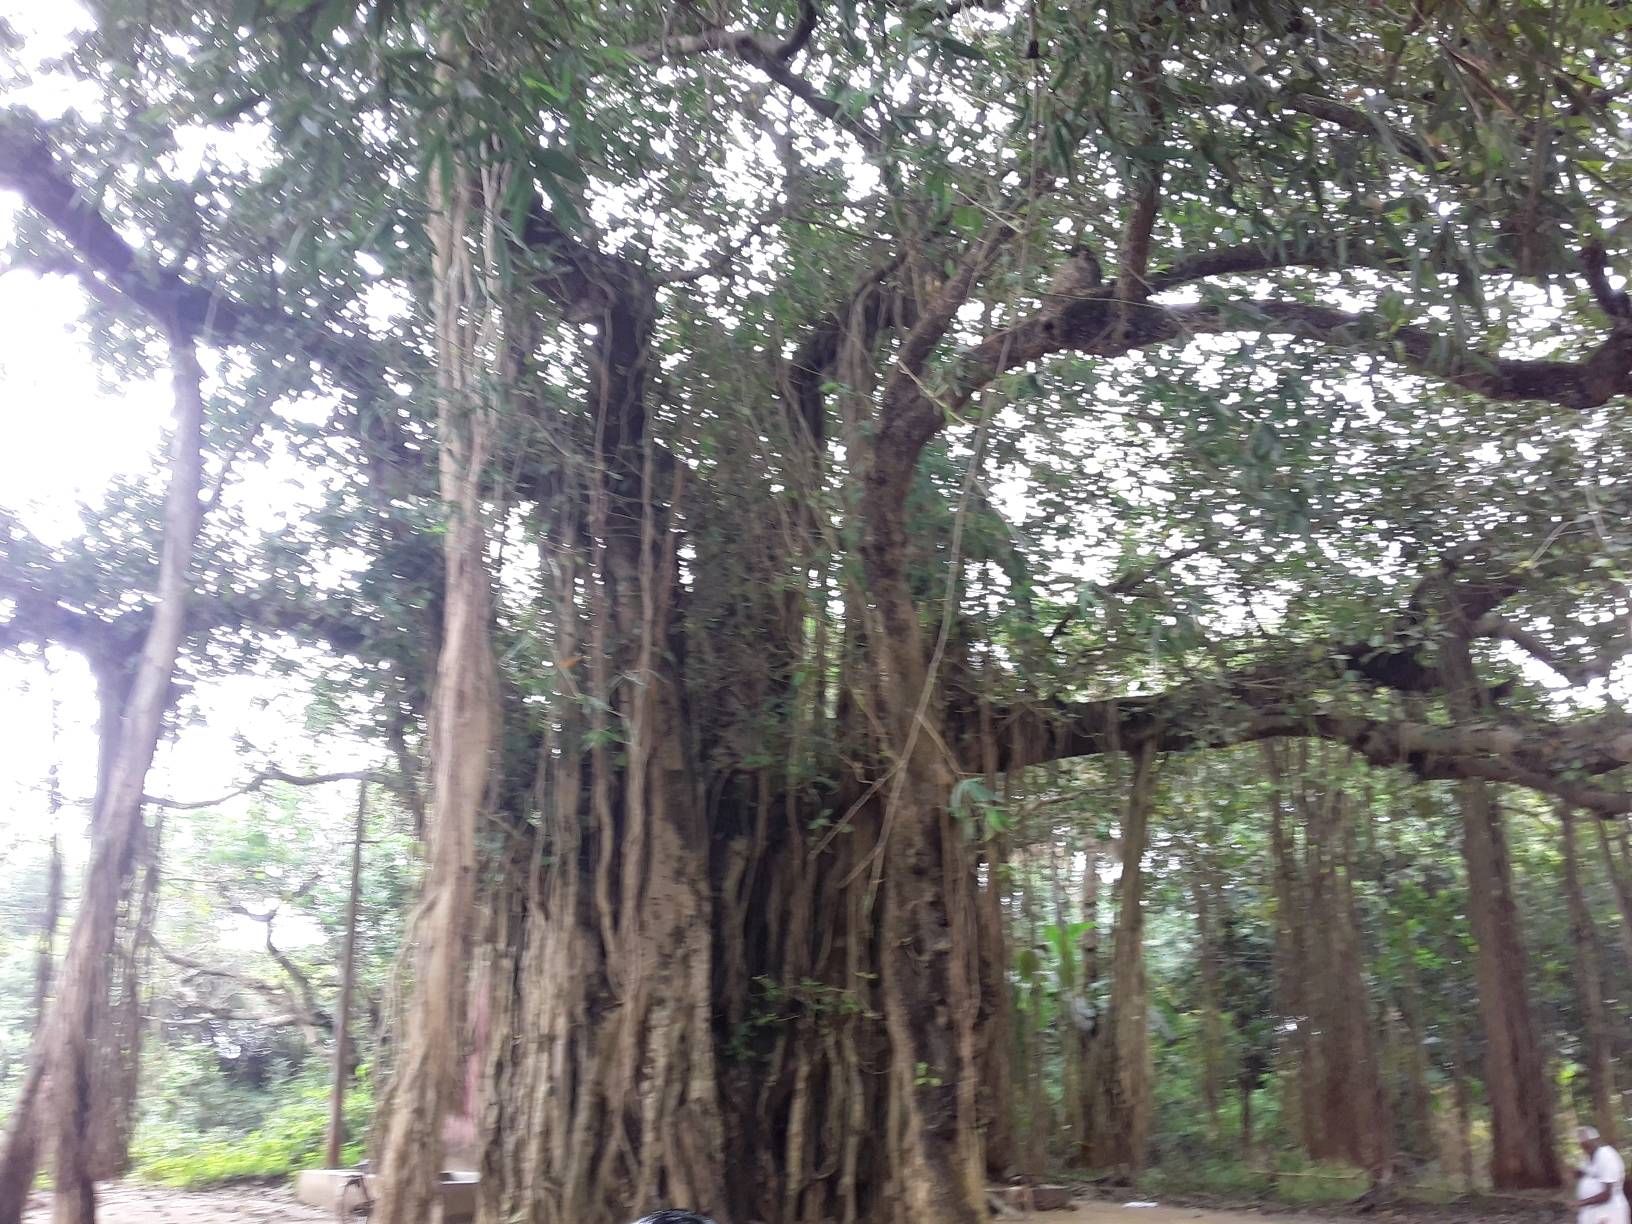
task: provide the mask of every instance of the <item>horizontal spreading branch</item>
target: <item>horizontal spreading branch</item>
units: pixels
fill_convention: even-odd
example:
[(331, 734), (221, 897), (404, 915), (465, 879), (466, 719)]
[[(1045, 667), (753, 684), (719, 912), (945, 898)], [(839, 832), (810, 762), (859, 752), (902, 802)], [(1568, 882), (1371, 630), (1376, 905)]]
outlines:
[(213, 978), (233, 983), (252, 993), (280, 1005), (285, 1005), (289, 1002), (288, 993), (284, 987), (238, 971), (211, 964), (171, 950), (156, 938), (151, 938), (151, 945), (167, 963), (184, 970), (190, 975)]
[(1253, 298), (1171, 306), (1149, 301), (1140, 305), (1122, 327), (1117, 326), (1120, 304), (1108, 290), (1093, 295), (1051, 302), (1016, 324), (988, 335), (956, 367), (950, 392), (940, 398), (942, 404), (957, 409), (1001, 373), (1068, 350), (1110, 358), (1207, 334), (1253, 333), (1289, 336), (1344, 350), (1370, 352), (1492, 400), (1549, 402), (1582, 411), (1632, 392), (1632, 323), (1618, 320), (1606, 338), (1586, 356), (1577, 360), (1514, 359), (1466, 349), (1451, 338), (1417, 325), (1394, 326), (1377, 314), (1345, 311), (1313, 303), (1269, 298)]
[(1540, 401), (1580, 410), (1595, 408), (1632, 391), (1632, 327), (1618, 326), (1587, 357), (1573, 361), (1504, 358), (1461, 348), (1450, 338), (1416, 325), (1393, 327), (1376, 315), (1343, 311), (1311, 303), (1250, 300), (1173, 309), (1170, 321), (1176, 336), (1213, 332), (1253, 331), (1310, 339), (1336, 348), (1372, 350), (1420, 373), (1430, 375), (1488, 399), (1504, 401)]
[(318, 786), (343, 781), (364, 781), (394, 789), (400, 785), (400, 778), (394, 773), (370, 770), (333, 772), (311, 775), (295, 775), (276, 769), (269, 769), (259, 773), (242, 785), (220, 796), (211, 799), (184, 801), (144, 795), (144, 803), (174, 810), (194, 810), (216, 807), (237, 797), (260, 791), (273, 783), (300, 787)]
[[(1375, 766), (1406, 768), (1421, 779), (1476, 779), (1532, 788), (1605, 816), (1632, 812), (1632, 794), (1593, 782), (1632, 763), (1632, 717), (1613, 712), (1569, 723), (1554, 723), (1499, 711), (1480, 721), (1443, 725), (1416, 718), (1388, 718), (1341, 708), (1337, 694), (1357, 684), (1371, 693), (1431, 698), (1445, 690), (1432, 650), (1431, 617), (1471, 626), (1474, 636), (1512, 640), (1576, 681), (1605, 673), (1632, 645), (1573, 668), (1500, 610), (1532, 582), (1579, 570), (1579, 557), (1560, 547), (1538, 565), (1532, 538), (1464, 545), (1441, 558), (1412, 589), (1404, 610), (1381, 632), (1363, 641), (1322, 641), (1261, 647), (1256, 661), (1209, 680), (1197, 680), (1159, 693), (985, 713), (985, 720), (1003, 724), (1003, 768), (1023, 767), (1052, 760), (1133, 750), (1149, 742), (1166, 751), (1218, 748), (1275, 738), (1314, 738), (1342, 744)], [(963, 712), (964, 725), (977, 726), (978, 711)], [(1556, 545), (1560, 537), (1555, 527), (1547, 538)]]
[(1067, 705), (1047, 712), (1013, 713), (1009, 723), (1020, 723), (1019, 733), (1004, 736), (998, 767), (1005, 770), (1064, 759), (1132, 751), (1149, 742), (1165, 753), (1220, 748), (1278, 738), (1312, 738), (1343, 744), (1374, 766), (1405, 768), (1422, 780), (1481, 780), (1525, 787), (1561, 798), (1601, 816), (1632, 814), (1632, 793), (1595, 786), (1591, 780), (1632, 764), (1632, 720), (1618, 713), (1563, 726), (1512, 719), (1488, 724), (1444, 726), (1410, 719), (1379, 718), (1253, 692), (1243, 686), (1198, 684), (1149, 695)]

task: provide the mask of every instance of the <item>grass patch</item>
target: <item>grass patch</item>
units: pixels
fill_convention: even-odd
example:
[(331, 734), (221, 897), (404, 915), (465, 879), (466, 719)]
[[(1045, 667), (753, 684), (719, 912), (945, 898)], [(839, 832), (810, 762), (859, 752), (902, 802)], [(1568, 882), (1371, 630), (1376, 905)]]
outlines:
[(1274, 1195), (1279, 1201), (1296, 1204), (1312, 1204), (1350, 1201), (1365, 1193), (1372, 1183), (1366, 1171), (1347, 1166), (1335, 1165), (1316, 1165), (1293, 1171), (1283, 1171), (1284, 1175), (1277, 1177)]
[[(304, 1084), (296, 1096), (274, 1109), (257, 1129), (243, 1135), (217, 1131), (202, 1135), (168, 1127), (151, 1129), (139, 1137), (135, 1148), (133, 1175), (141, 1180), (181, 1189), (197, 1189), (237, 1182), (278, 1180), (315, 1165), (322, 1149), (328, 1123), (328, 1093), (322, 1084)], [(365, 1086), (348, 1093), (346, 1109), (347, 1133), (355, 1137), (345, 1148), (341, 1157), (348, 1166), (360, 1159), (372, 1104), (372, 1093)]]
[(1365, 1192), (1370, 1183), (1365, 1171), (1343, 1165), (1324, 1165), (1285, 1159), (1273, 1168), (1250, 1166), (1234, 1160), (1224, 1160), (1166, 1164), (1152, 1169), (1140, 1180), (1139, 1192), (1158, 1198), (1162, 1195), (1195, 1195), (1234, 1201), (1269, 1201), (1307, 1205), (1349, 1201)]

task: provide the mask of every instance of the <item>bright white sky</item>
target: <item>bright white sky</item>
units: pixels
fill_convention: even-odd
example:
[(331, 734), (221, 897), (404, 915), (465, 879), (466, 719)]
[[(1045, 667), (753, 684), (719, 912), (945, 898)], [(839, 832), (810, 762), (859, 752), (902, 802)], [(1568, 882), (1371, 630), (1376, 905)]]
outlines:
[[(83, 508), (98, 506), (113, 478), (150, 470), (170, 415), (170, 391), (166, 377), (108, 388), (99, 381), (80, 322), (85, 300), (77, 286), (62, 278), (43, 279), (26, 272), (0, 270), (0, 420), (8, 444), (0, 450), (0, 502), (46, 542), (61, 543), (78, 534)], [(50, 836), (45, 785), (48, 762), (59, 760), (65, 799), (62, 833), (74, 859), (83, 858), (82, 834), (94, 785), (96, 754), (94, 687), (86, 664), (68, 651), (52, 650), (49, 663), (0, 656), (0, 855)], [(327, 734), (320, 744), (304, 732), (306, 693), (285, 678), (249, 674), (195, 689), (200, 717), (162, 748), (147, 787), (150, 793), (181, 799), (204, 799), (231, 790), (260, 762), (300, 772), (351, 770), (379, 764), (377, 749)], [(0, 16), (23, 34), (31, 61), (60, 53), (73, 29), (89, 21), (81, 7), (66, 0), (0, 0)], [(275, 509), (302, 500), (286, 483), (289, 474), (263, 469), (243, 474), (251, 488), (234, 499)], [(42, 83), (7, 98), (50, 116), (77, 100), (61, 87)], [(224, 935), (232, 942), (258, 948), (262, 928), (239, 919)], [(17, 210), (16, 199), (0, 194), (0, 237), (10, 232)], [(279, 928), (280, 941), (294, 947), (310, 936), (291, 921)], [(345, 795), (305, 792), (306, 802), (351, 804), (349, 789)], [(235, 745), (242, 738), (259, 749), (259, 762), (245, 761)], [(61, 727), (53, 737), (53, 697)]]

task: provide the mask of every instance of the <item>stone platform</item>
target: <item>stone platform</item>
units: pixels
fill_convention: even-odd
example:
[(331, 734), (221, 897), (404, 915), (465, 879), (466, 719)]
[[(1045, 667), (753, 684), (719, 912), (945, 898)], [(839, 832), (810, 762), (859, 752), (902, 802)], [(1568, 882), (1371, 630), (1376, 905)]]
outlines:
[(992, 1190), (991, 1195), (997, 1202), (1010, 1211), (1021, 1213), (1066, 1210), (1071, 1207), (1071, 1191), (1067, 1186), (1052, 1184), (1010, 1185)]
[[(434, 1218), (435, 1224), (466, 1224), (475, 1218), (478, 1173), (453, 1171), (444, 1173), (440, 1187), (441, 1206)], [(356, 1170), (305, 1170), (296, 1176), (295, 1195), (298, 1201), (331, 1212), (338, 1210), (340, 1193)], [(371, 1195), (376, 1194), (377, 1176), (370, 1174), (364, 1179)]]

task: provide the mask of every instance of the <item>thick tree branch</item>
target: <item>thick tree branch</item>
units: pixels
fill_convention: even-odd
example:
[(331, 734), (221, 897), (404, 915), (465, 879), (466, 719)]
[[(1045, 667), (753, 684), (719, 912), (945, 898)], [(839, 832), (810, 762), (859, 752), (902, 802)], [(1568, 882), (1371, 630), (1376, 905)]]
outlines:
[[(1161, 162), (1136, 162), (1131, 206), (1126, 219), (1118, 253), (1118, 272), (1113, 294), (1123, 304), (1143, 302), (1151, 293), (1147, 277), (1155, 225), (1159, 214), (1163, 173)], [(1143, 112), (1139, 125), (1139, 142), (1147, 147), (1159, 146), (1167, 126), (1161, 92), (1162, 50), (1158, 44), (1160, 25), (1153, 6), (1137, 23), (1135, 48), (1138, 64), (1133, 83), (1133, 94), (1139, 99)]]
[[(276, 1012), (268, 1016), (200, 1005), (199, 1009), (221, 1018), (251, 1021), (274, 1027), (299, 1027), (314, 1047), (321, 1044), (321, 1033), (332, 1026), (332, 1017), (317, 1005), (310, 981), (296, 969), (293, 977), (305, 987), (298, 996), (289, 986), (270, 982), (236, 970), (219, 967), (168, 949), (155, 938), (150, 938), (151, 945), (165, 961), (185, 971), (189, 977), (208, 977), (233, 984), (263, 999), (274, 1008), (288, 1008), (288, 1012)], [(282, 954), (271, 948), (285, 973), (289, 973), (292, 966), (286, 964)], [(268, 944), (270, 950), (270, 926)]]
[(1434, 377), (1489, 399), (1507, 401), (1536, 400), (1580, 410), (1591, 409), (1632, 391), (1632, 323), (1620, 322), (1587, 357), (1573, 361), (1504, 358), (1461, 348), (1452, 339), (1417, 325), (1392, 327), (1379, 316), (1338, 310), (1317, 304), (1275, 299), (1248, 299), (1169, 307), (1148, 301), (1135, 311), (1125, 328), (1117, 327), (1118, 306), (1109, 290), (1096, 295), (1055, 301), (1010, 327), (989, 335), (958, 364), (944, 402), (956, 409), (1001, 373), (1066, 350), (1109, 357), (1206, 334), (1252, 332), (1290, 336), (1345, 350), (1374, 352), (1418, 373)]
[[(1444, 681), (1422, 633), (1431, 612), (1484, 636), (1524, 638), (1543, 651), (1547, 649), (1496, 611), (1537, 578), (1578, 568), (1578, 558), (1563, 552), (1540, 566), (1515, 563), (1491, 547), (1470, 546), (1459, 550), (1423, 576), (1394, 625), (1365, 642), (1293, 644), (1262, 653), (1258, 660), (1211, 680), (1200, 680), (1158, 693), (1092, 702), (1043, 705), (992, 715), (1004, 728), (995, 736), (1009, 768), (1065, 758), (1126, 751), (1150, 741), (1163, 751), (1215, 748), (1273, 738), (1317, 738), (1343, 744), (1377, 767), (1405, 767), (1423, 779), (1478, 779), (1532, 788), (1604, 815), (1632, 812), (1632, 793), (1595, 786), (1590, 780), (1632, 764), (1632, 718), (1616, 712), (1562, 725), (1494, 711), (1489, 718), (1444, 726), (1420, 718), (1390, 719), (1344, 709), (1330, 695), (1355, 678), (1374, 688), (1415, 695), (1441, 694)], [(954, 701), (953, 722), (976, 727), (980, 716)]]
[(1203, 252), (1182, 258), (1148, 276), (1149, 293), (1158, 294), (1209, 279), (1233, 275), (1253, 275), (1294, 268), (1330, 271), (1359, 268), (1409, 272), (1411, 265), (1409, 259), (1365, 236), (1352, 234), (1347, 236), (1311, 235), (1296, 236), (1280, 241), (1264, 240)]
[(992, 221), (965, 254), (953, 274), (941, 287), (934, 300), (923, 304), (920, 316), (901, 344), (885, 394), (886, 398), (904, 399), (919, 393), (920, 378), (934, 349), (946, 334), (961, 307), (968, 301), (974, 284), (992, 265), (1002, 248), (1015, 233), (1014, 227), (1005, 220)]
[(1378, 316), (1347, 312), (1313, 304), (1268, 300), (1197, 306), (1175, 310), (1173, 323), (1183, 333), (1253, 331), (1311, 339), (1337, 348), (1374, 350), (1419, 373), (1430, 375), (1491, 400), (1507, 401), (1539, 400), (1581, 410), (1597, 407), (1632, 390), (1632, 327), (1619, 325), (1586, 357), (1577, 361), (1511, 359), (1460, 349), (1450, 338), (1412, 324), (1392, 329)]
[(809, 441), (818, 451), (825, 437), (825, 401), (823, 386), (835, 370), (845, 338), (854, 337), (870, 353), (884, 330), (895, 322), (900, 298), (890, 290), (890, 281), (905, 260), (899, 254), (869, 272), (836, 311), (817, 320), (787, 363), (786, 396), (803, 425)]
[(1623, 290), (1615, 290), (1607, 280), (1608, 257), (1601, 243), (1595, 241), (1588, 244), (1581, 254), (1582, 269), (1590, 290), (1603, 313), (1612, 320), (1632, 320), (1632, 298)]
[(275, 945), (273, 935), (275, 912), (267, 916), (264, 923), (265, 931), (264, 945), (268, 954), (293, 984), (291, 993), (303, 1011), (314, 1019), (322, 1014), (316, 1000), (315, 992), (310, 979), (284, 952)]
[(1149, 742), (1164, 752), (1220, 748), (1274, 738), (1315, 738), (1343, 744), (1376, 767), (1404, 767), (1423, 780), (1476, 779), (1525, 787), (1560, 797), (1602, 816), (1632, 813), (1632, 793), (1593, 786), (1589, 780), (1632, 764), (1632, 721), (1619, 713), (1564, 726), (1507, 719), (1493, 724), (1443, 726), (1406, 719), (1378, 718), (1288, 698), (1284, 693), (1257, 693), (1242, 685), (1196, 684), (1151, 695), (1069, 705), (1044, 712), (1027, 711), (1009, 716), (1010, 728), (1017, 719), (1023, 732), (1002, 736), (1000, 768), (1009, 769), (1061, 759), (1129, 751)]

